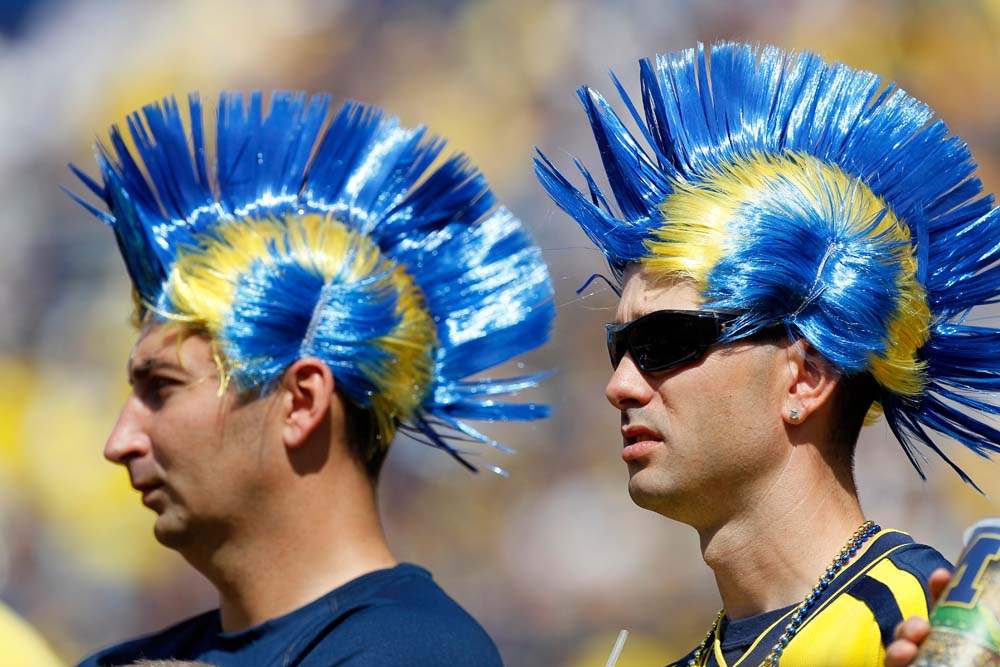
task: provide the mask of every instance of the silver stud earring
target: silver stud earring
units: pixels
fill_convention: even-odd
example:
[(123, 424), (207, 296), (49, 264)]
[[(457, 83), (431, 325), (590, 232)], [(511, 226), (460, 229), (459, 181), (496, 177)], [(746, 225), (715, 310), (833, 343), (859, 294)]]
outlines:
[(798, 423), (801, 419), (801, 414), (798, 408), (792, 408), (789, 412), (789, 420), (793, 423)]

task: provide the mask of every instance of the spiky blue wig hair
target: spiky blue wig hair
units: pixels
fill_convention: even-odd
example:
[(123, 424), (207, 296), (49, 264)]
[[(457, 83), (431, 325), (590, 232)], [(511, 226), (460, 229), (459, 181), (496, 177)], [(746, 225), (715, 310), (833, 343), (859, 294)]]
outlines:
[(1000, 330), (965, 323), (970, 308), (996, 302), (1000, 293), (1000, 214), (982, 190), (969, 149), (927, 106), (890, 84), (882, 92), (877, 75), (825, 63), (817, 55), (720, 42), (708, 54), (703, 46), (640, 62), (643, 117), (613, 74), (613, 81), (642, 138), (638, 139), (601, 95), (587, 87), (579, 90), (617, 207), (615, 211), (589, 171), (577, 161), (587, 192), (579, 190), (540, 153), (535, 173), (558, 206), (575, 219), (604, 254), (619, 282), (627, 265), (640, 264), (655, 275), (690, 280), (701, 290), (705, 307), (743, 314), (728, 339), (742, 338), (779, 321), (796, 337), (805, 338), (846, 376), (871, 375), (879, 389), (870, 417), (881, 409), (917, 473), (924, 474), (917, 459), (920, 443), (937, 453), (968, 483), (970, 478), (942, 451), (932, 431), (954, 439), (984, 458), (1000, 451), (1000, 432), (989, 423), (1000, 409), (988, 395), (1000, 389)]
[(261, 95), (221, 94), (216, 118), (214, 164), (208, 154), (199, 96), (189, 96), (190, 134), (174, 99), (147, 106), (127, 118), (133, 151), (119, 128), (111, 128), (110, 147), (98, 144), (99, 183), (71, 165), (71, 169), (107, 207), (107, 212), (73, 197), (112, 228), (134, 287), (138, 317), (181, 323), (209, 334), (218, 348), (225, 379), (245, 391), (271, 387), (289, 365), (305, 356), (317, 356), (332, 369), (338, 389), (353, 403), (374, 412), (379, 440), (369, 457), (383, 456), (398, 426), (475, 470), (456, 447), (456, 441), (480, 441), (505, 449), (462, 420), (529, 420), (547, 416), (545, 405), (498, 402), (496, 398), (536, 385), (542, 375), (497, 379), (467, 379), (543, 344), (554, 320), (551, 283), (540, 253), (517, 218), (497, 204), (482, 175), (458, 155), (429, 170), (443, 148), (442, 140), (426, 137), (424, 128), (406, 129), (377, 109), (347, 102), (331, 119), (329, 97), (278, 92), (265, 112)]

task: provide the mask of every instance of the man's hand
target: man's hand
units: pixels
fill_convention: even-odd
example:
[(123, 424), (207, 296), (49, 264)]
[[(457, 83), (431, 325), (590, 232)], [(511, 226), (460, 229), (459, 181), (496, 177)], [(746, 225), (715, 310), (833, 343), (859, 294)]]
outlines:
[[(895, 640), (887, 647), (885, 663), (886, 667), (906, 667), (914, 661), (917, 655), (919, 647), (927, 637), (930, 631), (930, 625), (928, 621), (919, 617), (912, 617), (897, 625), (894, 634)], [(929, 579), (929, 586), (932, 600), (936, 602), (951, 580), (951, 574), (943, 568), (939, 568), (932, 573)]]

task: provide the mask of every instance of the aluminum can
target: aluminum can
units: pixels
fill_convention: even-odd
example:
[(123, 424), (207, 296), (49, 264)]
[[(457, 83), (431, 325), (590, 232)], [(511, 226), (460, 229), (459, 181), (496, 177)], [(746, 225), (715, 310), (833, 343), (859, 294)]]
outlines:
[(965, 546), (958, 562), (952, 579), (930, 614), (931, 632), (919, 651), (914, 667), (1000, 667), (1000, 517), (983, 519), (965, 532)]

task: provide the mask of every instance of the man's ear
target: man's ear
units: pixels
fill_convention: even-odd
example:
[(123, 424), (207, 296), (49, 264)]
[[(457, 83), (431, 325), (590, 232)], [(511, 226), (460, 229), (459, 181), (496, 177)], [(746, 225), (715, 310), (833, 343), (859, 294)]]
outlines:
[(801, 424), (818, 411), (830, 404), (832, 396), (841, 376), (837, 369), (818, 353), (808, 341), (800, 338), (786, 348), (786, 364), (788, 372), (783, 407), (783, 419), (787, 424), (796, 425)]
[(280, 404), (282, 423), (282, 442), (287, 447), (299, 447), (313, 434), (326, 418), (330, 409), (335, 386), (333, 376), (328, 366), (316, 357), (306, 357), (295, 362), (285, 371), (281, 382), (282, 398)]

